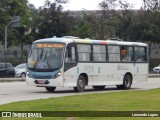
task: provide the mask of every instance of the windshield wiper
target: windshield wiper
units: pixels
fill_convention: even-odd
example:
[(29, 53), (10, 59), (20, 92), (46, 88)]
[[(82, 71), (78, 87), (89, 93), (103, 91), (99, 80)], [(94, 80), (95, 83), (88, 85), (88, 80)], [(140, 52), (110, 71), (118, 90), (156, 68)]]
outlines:
[(33, 67), (34, 69), (35, 67), (36, 66), (38, 61), (42, 58), (44, 50), (43, 48), (42, 51), (39, 56), (38, 56), (36, 61)]

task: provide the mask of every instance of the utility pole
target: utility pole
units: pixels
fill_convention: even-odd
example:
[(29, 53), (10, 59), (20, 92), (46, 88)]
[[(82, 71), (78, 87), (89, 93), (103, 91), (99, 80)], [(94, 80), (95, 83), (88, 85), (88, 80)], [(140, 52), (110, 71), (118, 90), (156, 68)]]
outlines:
[(5, 25), (5, 42), (4, 46), (5, 56), (5, 76), (7, 76), (7, 31), (8, 33), (7, 29), (10, 24), (12, 27), (19, 27), (20, 25), (20, 18), (21, 20), (20, 16), (13, 16), (12, 21), (10, 21), (7, 25), (6, 27)]

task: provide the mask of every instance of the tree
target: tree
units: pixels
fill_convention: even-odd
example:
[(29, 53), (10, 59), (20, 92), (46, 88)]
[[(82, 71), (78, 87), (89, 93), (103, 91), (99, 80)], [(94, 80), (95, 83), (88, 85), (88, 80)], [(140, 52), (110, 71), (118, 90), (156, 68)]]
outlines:
[(9, 13), (8, 15), (6, 9), (7, 1), (3, 0), (1, 0), (0, 3), (0, 32), (1, 30), (0, 35), (0, 39), (1, 37), (0, 42), (1, 40), (3, 44), (4, 40), (4, 28), (7, 23), (8, 20), (9, 22), (10, 18)]
[[(8, 46), (18, 44), (22, 45), (21, 46), (21, 61), (23, 57), (23, 44), (25, 43), (26, 39), (26, 34), (25, 36), (26, 31), (25, 31), (27, 27), (28, 24), (29, 10), (27, 5), (28, 1), (26, 0), (8, 0), (6, 1), (2, 1), (0, 5), (2, 8), (0, 9), (3, 9), (2, 16), (3, 16), (2, 18), (3, 27), (2, 25), (1, 29), (3, 28), (4, 30), (4, 26), (5, 26), (11, 21), (13, 16), (21, 16), (22, 20), (21, 25), (23, 25), (19, 28), (14, 28), (16, 29), (12, 28), (12, 30), (10, 27), (9, 31), (10, 31), (8, 35)], [(3, 40), (4, 38), (4, 32), (3, 34)], [(24, 27), (25, 25), (25, 29)]]
[(132, 41), (132, 40), (129, 35), (132, 30), (132, 29), (129, 28), (129, 27), (132, 23), (134, 19), (133, 18), (134, 11), (130, 9), (133, 7), (128, 3), (126, 1), (120, 0), (119, 2), (119, 6), (121, 9), (118, 14), (118, 17), (119, 21), (117, 29), (116, 36), (126, 41)]
[(106, 32), (109, 31), (109, 25), (112, 25), (109, 23), (111, 19), (113, 20), (115, 19), (112, 19), (116, 12), (115, 13), (115, 9), (117, 5), (117, 3), (116, 5), (117, 0), (104, 0), (100, 3), (99, 4), (102, 9), (101, 12), (103, 14), (101, 14), (99, 22), (100, 26), (99, 35), (100, 33), (100, 39), (104, 39), (108, 37), (112, 37), (116, 35), (108, 35), (110, 34)]
[(159, 0), (143, 0), (144, 6), (145, 11), (146, 10), (155, 11), (159, 11), (160, 10), (160, 6), (159, 3), (160, 5)]
[(67, 12), (62, 12), (62, 8), (63, 9), (61, 5), (57, 5), (57, 3), (52, 3), (48, 5), (49, 7), (40, 8), (39, 11), (39, 17), (37, 22), (39, 23), (37, 27), (37, 38), (44, 38), (49, 37), (58, 36), (58, 37), (66, 35), (70, 30), (69, 31), (70, 27), (69, 27), (72, 23), (71, 18), (68, 14)]
[[(77, 36), (81, 38), (94, 38), (94, 39), (99, 37), (98, 34), (98, 26), (99, 28), (97, 16), (94, 13), (87, 11), (84, 10), (79, 13), (80, 15), (73, 18), (72, 19), (73, 22), (72, 23), (73, 27), (72, 25), (72, 29), (70, 33), (68, 33), (74, 36)], [(74, 13), (69, 13), (72, 14)]]

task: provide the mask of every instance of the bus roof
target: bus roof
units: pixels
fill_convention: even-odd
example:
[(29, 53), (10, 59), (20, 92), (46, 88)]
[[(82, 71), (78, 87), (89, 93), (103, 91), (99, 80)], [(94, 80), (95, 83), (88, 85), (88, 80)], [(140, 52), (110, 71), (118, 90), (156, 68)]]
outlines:
[(113, 45), (122, 45), (137, 46), (147, 46), (147, 44), (139, 42), (133, 42), (123, 41), (109, 40), (111, 39), (103, 40), (98, 40), (86, 39), (72, 38), (65, 38), (61, 37), (63, 38), (47, 38), (34, 41), (34, 43), (41, 42), (56, 42), (68, 44), (71, 43), (77, 43), (92, 44), (101, 44), (106, 45), (104, 44)]

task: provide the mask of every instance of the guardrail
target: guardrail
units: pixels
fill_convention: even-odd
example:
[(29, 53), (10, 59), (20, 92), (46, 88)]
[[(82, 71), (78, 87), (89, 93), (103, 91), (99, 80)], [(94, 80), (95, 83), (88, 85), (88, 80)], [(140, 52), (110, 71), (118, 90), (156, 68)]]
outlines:
[[(26, 81), (26, 78), (0, 78), (0, 82), (13, 82), (17, 81), (18, 82), (22, 82)], [(159, 78), (160, 76), (160, 74), (149, 74), (148, 77), (151, 78)]]

